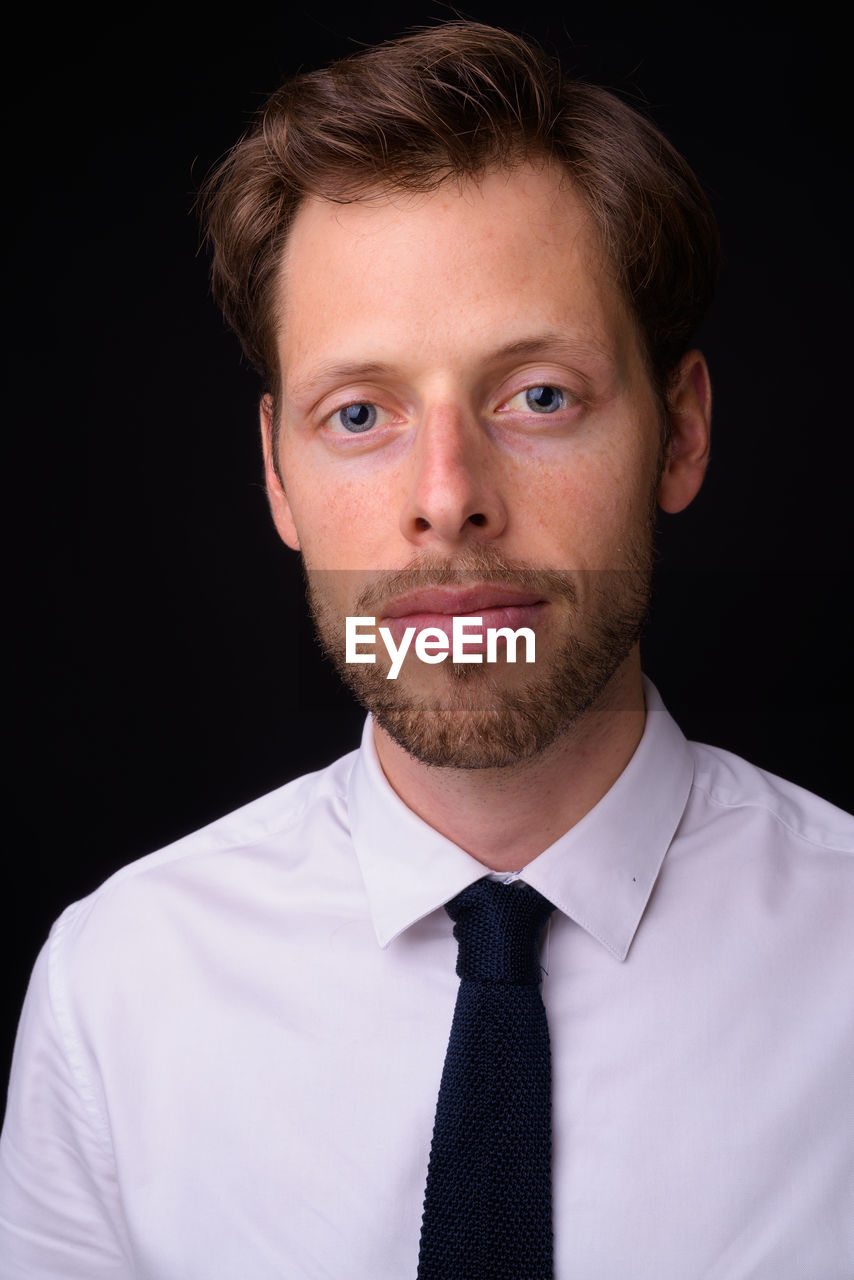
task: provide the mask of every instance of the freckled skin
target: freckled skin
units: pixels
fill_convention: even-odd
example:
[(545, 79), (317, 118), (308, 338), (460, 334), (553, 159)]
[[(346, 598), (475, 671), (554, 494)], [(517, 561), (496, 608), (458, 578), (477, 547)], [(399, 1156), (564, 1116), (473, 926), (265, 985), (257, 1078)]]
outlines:
[[(471, 535), (462, 530), (464, 509), (483, 510), (507, 554), (547, 566), (577, 569), (620, 567), (620, 545), (644, 509), (661, 436), (658, 410), (644, 368), (633, 324), (605, 271), (585, 212), (577, 196), (550, 171), (521, 170), (512, 175), (496, 174), (456, 195), (445, 192), (340, 206), (311, 201), (298, 214), (289, 242), (281, 333), (283, 380), (281, 461), (294, 523), (309, 563), (324, 568), (399, 568), (420, 548), (453, 547)], [(555, 432), (543, 415), (515, 431), (484, 429), (484, 410), (505, 378), (488, 379), (484, 361), (498, 343), (554, 329), (601, 348), (605, 358), (596, 366), (598, 402), (571, 430)], [(399, 373), (387, 396), (410, 417), (404, 440), (356, 459), (325, 449), (303, 425), (305, 404), (289, 395), (291, 387), (326, 357), (386, 359)], [(533, 375), (578, 383), (567, 361), (527, 361)], [(385, 379), (352, 385), (353, 398), (384, 392)], [(432, 527), (426, 531), (412, 525), (422, 504)], [(384, 507), (395, 519), (377, 520), (379, 485)], [(429, 520), (437, 505), (450, 523)], [(318, 492), (326, 493), (326, 514), (317, 510)], [(582, 374), (592, 367), (582, 359), (575, 362)]]
[[(281, 538), (300, 551), (319, 584), (327, 616), (342, 626), (359, 595), (384, 573), (496, 555), (511, 563), (571, 575), (578, 595), (574, 617), (555, 604), (537, 641), (538, 661), (603, 606), (603, 569), (617, 582), (636, 567), (647, 541), (654, 497), (669, 512), (687, 506), (701, 484), (708, 448), (709, 387), (700, 353), (686, 355), (673, 388), (670, 450), (661, 471), (662, 412), (647, 375), (636, 327), (611, 276), (582, 202), (564, 176), (549, 167), (522, 166), (417, 196), (383, 191), (352, 205), (307, 200), (295, 218), (281, 270), (279, 294), (280, 424), (276, 459), (272, 452), (272, 406), (261, 404), (270, 506)], [(591, 775), (590, 795), (634, 749), (644, 720), (637, 646), (619, 663), (610, 687), (621, 707), (635, 709), (602, 754), (580, 745), (578, 767)], [(448, 663), (430, 668), (407, 660), (398, 682), (438, 706), (452, 681)], [(348, 433), (338, 414), (344, 405), (375, 405), (377, 424), (361, 434)], [(523, 392), (534, 385), (561, 389), (561, 407), (554, 413), (534, 413)], [(377, 744), (388, 774), (410, 768), (380, 731)], [(420, 774), (397, 788), (431, 822), (430, 804), (411, 798), (426, 778)], [(517, 687), (526, 673), (504, 666), (499, 679)], [(544, 795), (552, 797), (557, 788), (543, 776)]]
[[(454, 554), (470, 540), (498, 546), (508, 556), (535, 566), (577, 571), (625, 568), (627, 543), (646, 515), (660, 438), (660, 417), (642, 362), (633, 324), (605, 270), (585, 212), (574, 192), (548, 169), (491, 174), (479, 186), (342, 206), (308, 202), (295, 220), (285, 265), (281, 333), (283, 384), (280, 460), (293, 520), (307, 564), (315, 569), (396, 570), (424, 551)], [(591, 394), (581, 413), (549, 415), (494, 413), (517, 372), (512, 362), (493, 370), (488, 359), (500, 343), (550, 331), (564, 334), (578, 345), (570, 355), (522, 361), (520, 385), (541, 379)], [(372, 398), (401, 420), (384, 438), (326, 436), (311, 411), (322, 392), (321, 413), (351, 399)], [(383, 360), (389, 375), (362, 381), (320, 384), (300, 395), (305, 377), (327, 360)], [(342, 616), (350, 609), (357, 575), (328, 578)], [(439, 672), (423, 672), (428, 687), (443, 679)], [(477, 528), (466, 520), (475, 512), (484, 519)]]

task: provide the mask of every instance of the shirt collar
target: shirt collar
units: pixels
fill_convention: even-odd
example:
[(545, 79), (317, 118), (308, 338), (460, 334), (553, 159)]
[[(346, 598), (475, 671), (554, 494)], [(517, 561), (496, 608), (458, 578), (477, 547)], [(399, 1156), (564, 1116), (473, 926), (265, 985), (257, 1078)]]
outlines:
[[(692, 755), (684, 736), (664, 706), (654, 686), (645, 678), (646, 721), (643, 736), (629, 763), (608, 792), (585, 817), (524, 868), (520, 876), (621, 960), (625, 959), (686, 804), (693, 779)], [(428, 825), (403, 803), (386, 779), (375, 750), (372, 718), (368, 716), (350, 780), (348, 799), (352, 838), (364, 880), (373, 925), (381, 948), (488, 872), (483, 865)]]

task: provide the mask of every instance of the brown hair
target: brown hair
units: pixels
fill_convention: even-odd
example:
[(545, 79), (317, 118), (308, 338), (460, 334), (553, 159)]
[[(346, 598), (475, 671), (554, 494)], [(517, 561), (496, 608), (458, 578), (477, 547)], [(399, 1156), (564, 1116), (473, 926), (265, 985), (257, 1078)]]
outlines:
[(323, 69), (291, 78), (267, 100), (254, 125), (207, 179), (199, 200), (213, 252), (212, 291), (250, 359), (275, 395), (279, 377), (276, 343), (275, 282), (287, 234), (302, 200), (311, 195), (342, 203), (365, 198), (379, 187), (428, 192), (450, 178), (476, 177), (490, 167), (511, 166), (530, 156), (560, 163), (586, 203), (621, 288), (638, 323), (653, 384), (663, 402), (669, 377), (711, 300), (719, 273), (720, 251), (714, 214), (693, 171), (653, 124), (606, 89), (564, 76), (559, 63), (530, 41), (506, 31), (467, 21), (451, 21), (369, 48)]

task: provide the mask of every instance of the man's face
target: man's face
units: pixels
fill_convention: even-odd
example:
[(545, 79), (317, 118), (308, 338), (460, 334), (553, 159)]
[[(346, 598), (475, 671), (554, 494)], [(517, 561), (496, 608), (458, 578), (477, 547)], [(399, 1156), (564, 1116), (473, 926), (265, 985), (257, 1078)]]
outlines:
[[(610, 277), (582, 202), (553, 169), (524, 167), (414, 196), (386, 192), (354, 204), (305, 201), (294, 222), (279, 283), (280, 423), (276, 459), (284, 493), (271, 466), (269, 413), (265, 420), (271, 502), (280, 534), (303, 554), (318, 633), (344, 677), (390, 736), (426, 763), (476, 768), (509, 764), (542, 751), (598, 700), (633, 650), (648, 607), (655, 497), (661, 467), (662, 415), (643, 363), (636, 327)], [(399, 639), (404, 626), (425, 627), (453, 613), (482, 616), (484, 626), (530, 626), (536, 633), (536, 662), (461, 664), (426, 665), (410, 651), (396, 680), (386, 680), (389, 662), (380, 644), (375, 665), (344, 663), (345, 617), (371, 615)]]

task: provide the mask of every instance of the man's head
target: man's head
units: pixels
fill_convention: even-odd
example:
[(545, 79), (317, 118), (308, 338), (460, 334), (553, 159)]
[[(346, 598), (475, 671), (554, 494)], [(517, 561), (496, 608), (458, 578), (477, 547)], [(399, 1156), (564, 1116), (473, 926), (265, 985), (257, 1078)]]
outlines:
[(528, 159), (549, 159), (569, 176), (591, 219), (614, 278), (636, 320), (653, 381), (660, 395), (713, 296), (720, 265), (715, 218), (694, 173), (654, 125), (606, 90), (565, 76), (558, 63), (522, 37), (476, 23), (448, 22), (363, 51), (323, 69), (290, 79), (268, 99), (254, 126), (210, 177), (201, 199), (213, 254), (213, 293), (242, 342), (246, 354), (275, 396), (278, 388), (278, 270), (293, 220), (304, 200), (312, 195), (338, 203), (364, 199), (379, 188), (418, 193)]
[[(271, 389), (261, 407), (270, 502), (280, 534), (303, 553), (320, 636), (351, 684), (394, 739), (426, 762), (485, 767), (536, 755), (597, 700), (634, 649), (648, 603), (655, 501), (674, 511), (690, 502), (702, 478), (707, 449), (708, 382), (703, 359), (686, 347), (717, 276), (717, 244), (712, 216), (693, 175), (655, 129), (607, 92), (562, 79), (558, 68), (516, 36), (455, 22), (367, 52), (287, 84), (270, 100), (256, 129), (225, 161), (206, 192), (217, 296)], [(538, 660), (534, 668), (407, 664), (398, 683), (387, 682), (382, 665), (346, 667), (342, 660), (345, 615), (425, 620), (445, 594), (449, 612), (477, 612), (537, 629)]]

